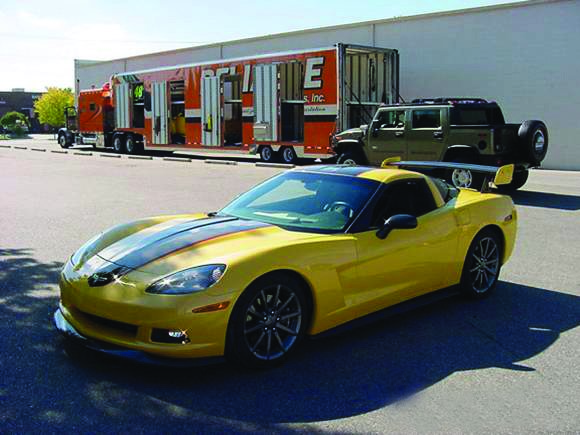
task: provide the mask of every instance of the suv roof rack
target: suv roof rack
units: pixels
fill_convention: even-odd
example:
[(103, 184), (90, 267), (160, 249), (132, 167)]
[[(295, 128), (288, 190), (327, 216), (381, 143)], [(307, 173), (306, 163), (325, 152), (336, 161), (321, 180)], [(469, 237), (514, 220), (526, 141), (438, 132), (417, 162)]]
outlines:
[(486, 100), (481, 98), (463, 97), (440, 97), (436, 98), (421, 98), (412, 100), (412, 104), (433, 104), (450, 103), (473, 104), (483, 104), (490, 103)]

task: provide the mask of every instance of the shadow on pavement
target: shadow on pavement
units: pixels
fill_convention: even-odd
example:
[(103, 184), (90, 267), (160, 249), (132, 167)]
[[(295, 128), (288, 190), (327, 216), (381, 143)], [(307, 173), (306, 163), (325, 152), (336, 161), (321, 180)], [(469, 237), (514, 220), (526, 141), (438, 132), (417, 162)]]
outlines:
[(575, 211), (580, 209), (580, 196), (531, 191), (517, 191), (510, 194), (515, 204), (519, 205), (567, 210)]
[(300, 426), (290, 427), (285, 424), (337, 419), (359, 415), (399, 402), (457, 372), (494, 367), (520, 371), (534, 371), (534, 367), (522, 362), (546, 350), (566, 331), (580, 325), (580, 298), (569, 294), (505, 282), (501, 282), (493, 295), (481, 302), (453, 298), (422, 309), (324, 340), (306, 342), (295, 356), (283, 366), (267, 371), (252, 371), (225, 365), (188, 369), (137, 366), (87, 351), (76, 351), (69, 356), (63, 350), (63, 343), (51, 323), (51, 316), (57, 303), (55, 285), (61, 264), (36, 262), (29, 250), (0, 249), (0, 343), (3, 355), (0, 361), (0, 427), (9, 432), (56, 431), (84, 428), (106, 432), (151, 430), (161, 432), (185, 430), (199, 432), (261, 432), (288, 433), (301, 431)]

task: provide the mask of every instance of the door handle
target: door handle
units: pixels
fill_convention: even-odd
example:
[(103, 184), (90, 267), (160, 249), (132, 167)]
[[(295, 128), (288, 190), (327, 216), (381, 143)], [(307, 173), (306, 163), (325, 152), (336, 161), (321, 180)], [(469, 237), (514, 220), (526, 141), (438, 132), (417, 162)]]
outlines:
[(395, 136), (398, 137), (402, 137), (404, 136), (404, 132), (400, 131), (396, 131), (398, 132), (395, 132)]
[(433, 133), (433, 137), (437, 139), (442, 139), (443, 137), (443, 132), (439, 131), (437, 131)]
[(154, 130), (155, 134), (158, 134), (160, 130), (161, 117), (159, 116), (157, 116), (155, 120)]

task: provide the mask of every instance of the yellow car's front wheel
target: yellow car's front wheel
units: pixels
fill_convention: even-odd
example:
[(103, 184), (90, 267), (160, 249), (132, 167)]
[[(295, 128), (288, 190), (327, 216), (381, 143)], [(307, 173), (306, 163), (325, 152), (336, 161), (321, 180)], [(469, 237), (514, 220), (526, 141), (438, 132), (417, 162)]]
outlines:
[(230, 359), (249, 367), (267, 367), (277, 365), (286, 359), (294, 350), (305, 334), (310, 318), (311, 309), (309, 299), (304, 284), (294, 276), (284, 273), (274, 273), (260, 278), (250, 285), (240, 297), (233, 311), (228, 328), (228, 337), (226, 349), (226, 356)]

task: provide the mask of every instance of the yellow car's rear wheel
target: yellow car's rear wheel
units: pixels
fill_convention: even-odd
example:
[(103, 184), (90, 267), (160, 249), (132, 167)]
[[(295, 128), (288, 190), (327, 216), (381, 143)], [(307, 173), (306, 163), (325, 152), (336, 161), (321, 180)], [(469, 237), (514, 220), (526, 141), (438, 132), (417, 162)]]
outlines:
[(277, 273), (259, 279), (252, 284), (242, 295), (236, 304), (229, 323), (226, 355), (229, 359), (251, 367), (267, 367), (277, 365), (287, 358), (294, 350), (304, 335), (310, 316), (310, 308), (304, 285), (292, 275)]
[(461, 281), (461, 290), (470, 297), (479, 298), (483, 297), (489, 294), (496, 286), (500, 271), (503, 246), (501, 238), (497, 231), (492, 228), (486, 228), (479, 232), (472, 242), (467, 254), (464, 264)]

